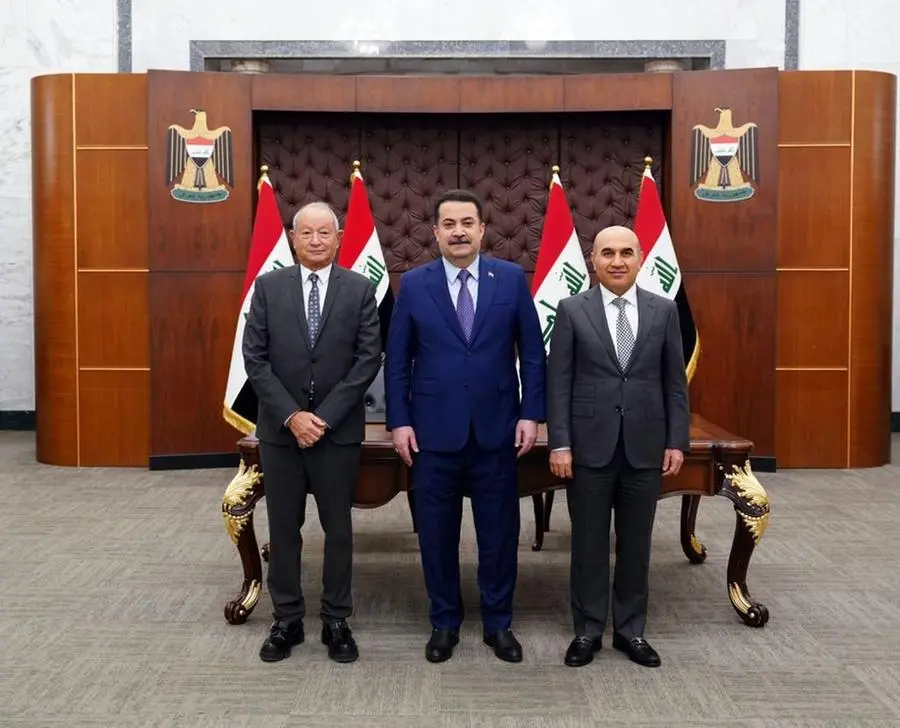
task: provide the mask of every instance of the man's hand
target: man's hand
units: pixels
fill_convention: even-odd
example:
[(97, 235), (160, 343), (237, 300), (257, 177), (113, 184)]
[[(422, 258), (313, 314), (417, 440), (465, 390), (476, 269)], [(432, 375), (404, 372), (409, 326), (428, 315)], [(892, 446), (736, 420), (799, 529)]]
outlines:
[(662, 473), (663, 477), (677, 475), (680, 470), (684, 460), (683, 451), (676, 449), (665, 449), (664, 454)]
[(325, 422), (311, 412), (305, 411), (301, 411), (292, 416), (288, 424), (291, 431), (301, 448), (312, 447), (323, 435), (326, 428)]
[(515, 433), (515, 446), (518, 450), (517, 457), (521, 457), (531, 450), (535, 443), (537, 438), (537, 422), (532, 420), (523, 420), (517, 422)]
[(573, 458), (570, 448), (561, 450), (555, 450), (550, 453), (549, 460), (550, 469), (553, 475), (561, 480), (573, 478), (572, 470)]
[(398, 453), (407, 466), (412, 466), (412, 454), (419, 452), (414, 429), (410, 426), (402, 426), (392, 430), (392, 439), (395, 451)]

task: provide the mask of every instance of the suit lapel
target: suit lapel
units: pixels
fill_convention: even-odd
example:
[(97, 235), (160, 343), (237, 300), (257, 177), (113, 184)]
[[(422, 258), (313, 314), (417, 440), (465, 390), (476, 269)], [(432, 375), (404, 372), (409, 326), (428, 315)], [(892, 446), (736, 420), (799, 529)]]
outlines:
[(427, 287), (438, 308), (446, 319), (450, 327), (462, 342), (466, 343), (465, 337), (460, 325), (450, 294), (442, 259), (438, 259), (429, 265)]
[(656, 307), (655, 302), (651, 297), (647, 295), (640, 288), (636, 288), (638, 308), (638, 333), (632, 353), (625, 371), (629, 371), (637, 359), (641, 350), (650, 336), (656, 313)]
[(621, 371), (621, 367), (616, 352), (607, 321), (606, 311), (604, 306), (602, 294), (599, 288), (595, 286), (584, 298), (584, 307), (589, 320), (597, 332), (613, 364)]
[[(334, 306), (334, 302), (338, 295), (343, 276), (340, 267), (334, 262), (330, 273), (325, 298), (322, 309), (317, 337), (317, 341), (320, 340), (329, 315)], [(316, 342), (312, 342), (314, 347)]]
[(494, 262), (481, 255), (479, 261), (479, 275), (477, 283), (477, 296), (476, 309), (472, 332), (471, 341), (474, 342), (487, 316), (494, 297), (497, 285), (497, 277), (494, 273)]
[(295, 270), (292, 276), (291, 294), (293, 298), (300, 328), (303, 340), (308, 348), (312, 349), (310, 341), (303, 294), (303, 283), (300, 271), (300, 266), (296, 265)]

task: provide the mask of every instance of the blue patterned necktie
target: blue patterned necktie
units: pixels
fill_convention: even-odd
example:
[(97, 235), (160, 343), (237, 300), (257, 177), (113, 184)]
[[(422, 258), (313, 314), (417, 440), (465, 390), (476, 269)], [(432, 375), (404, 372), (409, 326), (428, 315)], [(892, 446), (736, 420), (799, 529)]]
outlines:
[(309, 297), (309, 302), (307, 312), (307, 317), (310, 342), (315, 343), (319, 329), (321, 312), (319, 291), (318, 284), (319, 279), (317, 274), (314, 272), (309, 274), (309, 279), (311, 286)]
[(469, 271), (464, 269), (459, 272), (458, 279), (460, 282), (460, 289), (457, 301), (457, 313), (459, 321), (467, 342), (470, 341), (471, 337), (474, 320), (474, 303), (466, 281), (472, 276)]
[(626, 300), (620, 297), (613, 300), (612, 302), (618, 309), (618, 314), (616, 324), (616, 349), (620, 364), (623, 369), (627, 366), (632, 353), (635, 341), (634, 334), (625, 313)]

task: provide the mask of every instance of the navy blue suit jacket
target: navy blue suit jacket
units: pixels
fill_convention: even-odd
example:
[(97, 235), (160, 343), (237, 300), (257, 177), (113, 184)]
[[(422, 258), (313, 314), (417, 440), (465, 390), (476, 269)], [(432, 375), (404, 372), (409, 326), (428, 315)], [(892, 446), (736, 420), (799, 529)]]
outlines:
[[(464, 448), (474, 427), (475, 438), (482, 449), (491, 450), (514, 445), (515, 424), (519, 418), (545, 422), (545, 387), (546, 359), (539, 319), (523, 271), (520, 265), (480, 255), (476, 309), (471, 342), (467, 344), (449, 292), (444, 266), (441, 259), (404, 273), (390, 323), (385, 363), (386, 426), (390, 430), (403, 426), (413, 426), (420, 450), (452, 452)], [(521, 402), (516, 367), (517, 352), (521, 379)]]

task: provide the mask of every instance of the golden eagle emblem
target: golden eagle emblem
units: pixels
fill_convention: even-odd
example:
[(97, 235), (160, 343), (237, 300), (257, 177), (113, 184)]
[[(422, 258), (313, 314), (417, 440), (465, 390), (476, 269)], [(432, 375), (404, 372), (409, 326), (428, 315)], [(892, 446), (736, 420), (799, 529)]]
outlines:
[(706, 201), (731, 202), (749, 199), (756, 191), (750, 180), (759, 185), (758, 125), (750, 122), (736, 128), (732, 124), (732, 110), (727, 108), (715, 108), (719, 115), (718, 125), (713, 129), (699, 124), (693, 127), (690, 172), (690, 185), (695, 186), (694, 193), (697, 198)]
[(193, 127), (189, 130), (176, 124), (169, 126), (167, 144), (166, 184), (172, 187), (171, 194), (174, 199), (185, 202), (198, 203), (212, 203), (226, 200), (234, 183), (232, 136), (230, 128), (224, 126), (213, 130), (208, 129), (206, 112), (200, 109), (191, 109), (195, 117)]

